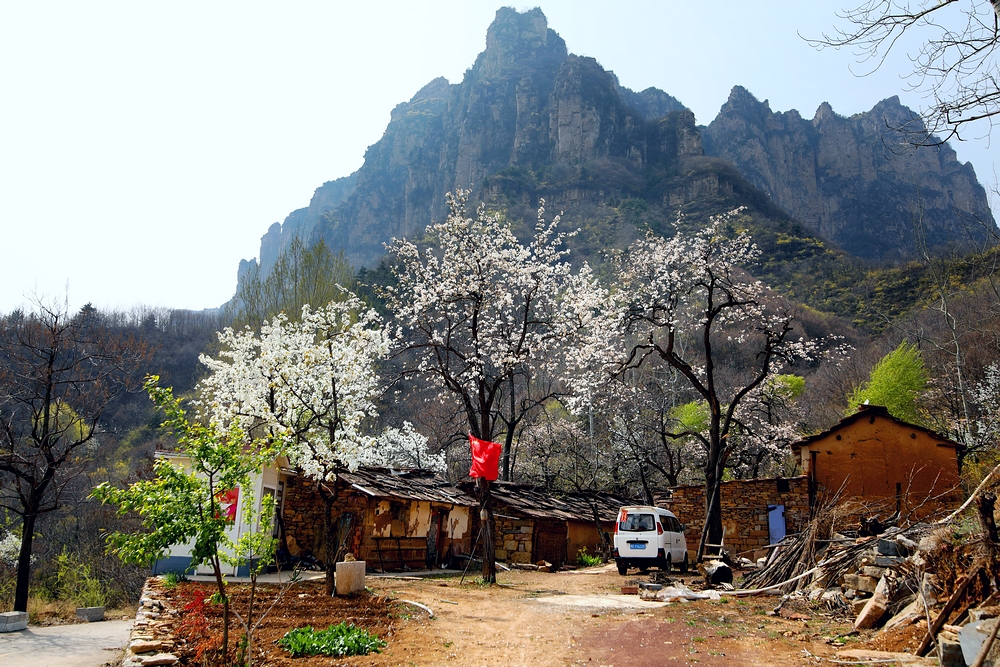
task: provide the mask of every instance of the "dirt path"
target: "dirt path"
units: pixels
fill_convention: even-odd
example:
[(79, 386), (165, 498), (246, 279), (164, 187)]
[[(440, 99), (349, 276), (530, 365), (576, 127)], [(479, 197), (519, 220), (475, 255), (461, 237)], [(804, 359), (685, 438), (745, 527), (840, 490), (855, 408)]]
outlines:
[(435, 610), (435, 620), (414, 608), (411, 618), (398, 626), (384, 654), (351, 659), (349, 664), (381, 666), (396, 665), (534, 665), (540, 667), (575, 665), (602, 665), (620, 667), (655, 665), (731, 665), (735, 664), (786, 665), (816, 664), (810, 655), (832, 656), (835, 649), (823, 639), (848, 631), (850, 625), (815, 613), (807, 622), (765, 615), (777, 602), (771, 597), (743, 600), (699, 601), (656, 606), (640, 602), (636, 596), (617, 596), (625, 580), (611, 568), (556, 573), (516, 572), (500, 574), (501, 587), (487, 588), (453, 579), (406, 580), (369, 578), (369, 585), (380, 593), (425, 604)]

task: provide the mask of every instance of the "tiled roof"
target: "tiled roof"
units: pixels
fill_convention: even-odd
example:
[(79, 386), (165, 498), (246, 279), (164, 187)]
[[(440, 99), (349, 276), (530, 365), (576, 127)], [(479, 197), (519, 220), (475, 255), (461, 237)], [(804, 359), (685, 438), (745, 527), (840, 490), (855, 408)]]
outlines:
[(394, 469), (375, 467), (361, 467), (357, 471), (341, 473), (341, 477), (355, 489), (370, 496), (443, 503), (465, 506), (478, 505), (475, 499), (447, 481), (444, 477), (430, 470), (424, 469)]
[[(583, 521), (593, 521), (592, 505), (596, 503), (601, 521), (615, 522), (620, 507), (634, 502), (609, 493), (587, 491), (571, 492), (547, 491), (542, 487), (498, 481), (491, 484), (491, 494), (495, 500), (504, 504), (512, 512), (531, 518), (538, 518)], [(463, 483), (463, 488), (471, 487), (469, 483)], [(506, 511), (494, 510), (499, 514)]]

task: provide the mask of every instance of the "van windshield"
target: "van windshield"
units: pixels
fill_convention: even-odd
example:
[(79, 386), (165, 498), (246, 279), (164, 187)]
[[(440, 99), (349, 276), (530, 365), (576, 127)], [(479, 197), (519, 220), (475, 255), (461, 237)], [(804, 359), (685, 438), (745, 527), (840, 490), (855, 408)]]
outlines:
[(655, 530), (655, 522), (653, 514), (629, 514), (624, 521), (620, 522), (619, 527), (619, 532), (642, 532)]

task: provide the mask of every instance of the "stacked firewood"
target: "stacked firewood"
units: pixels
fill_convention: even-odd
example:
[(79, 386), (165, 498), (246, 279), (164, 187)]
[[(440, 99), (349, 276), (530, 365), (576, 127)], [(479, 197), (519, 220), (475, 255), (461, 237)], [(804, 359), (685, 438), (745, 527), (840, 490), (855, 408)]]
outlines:
[(854, 630), (880, 628), (880, 632), (902, 632), (922, 639), (910, 650), (919, 657), (934, 652), (942, 665), (958, 666), (1000, 664), (1000, 642), (994, 643), (1000, 618), (1000, 597), (997, 586), (1000, 581), (1000, 541), (993, 517), (995, 496), (987, 492), (976, 497), (981, 533), (968, 519), (960, 530), (953, 527), (957, 513), (935, 524), (917, 523), (903, 528), (887, 522), (868, 521), (867, 527), (877, 526), (878, 534), (864, 536), (825, 531), (822, 519), (814, 519), (801, 534), (790, 536), (775, 548), (761, 568), (749, 574), (736, 594), (778, 591), (798, 597), (820, 598), (854, 615)]

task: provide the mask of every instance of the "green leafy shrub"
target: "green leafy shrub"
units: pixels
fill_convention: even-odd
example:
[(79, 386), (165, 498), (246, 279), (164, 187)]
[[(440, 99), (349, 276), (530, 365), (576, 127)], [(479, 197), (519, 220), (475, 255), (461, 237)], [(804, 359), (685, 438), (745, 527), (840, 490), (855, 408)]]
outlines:
[(600, 556), (589, 554), (586, 547), (583, 547), (578, 550), (576, 557), (576, 561), (578, 565), (586, 567), (601, 565), (603, 561)]
[(172, 572), (168, 572), (163, 575), (162, 580), (164, 587), (168, 589), (175, 588), (180, 582), (188, 580), (184, 573)]
[(81, 562), (79, 557), (71, 553), (65, 548), (53, 561), (53, 567), (46, 573), (39, 576), (40, 584), (39, 595), (41, 599), (48, 601), (68, 600), (82, 607), (97, 607), (106, 606), (108, 602), (106, 587), (92, 572), (89, 566)]
[(378, 653), (386, 646), (386, 642), (378, 638), (378, 636), (354, 625), (343, 622), (337, 625), (331, 625), (328, 629), (316, 632), (309, 626), (289, 631), (278, 641), (279, 645), (290, 653), (293, 657), (312, 656), (319, 654), (336, 657), (356, 655), (366, 655), (373, 652)]

